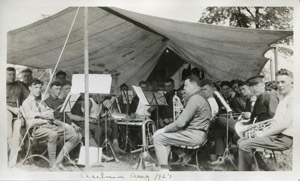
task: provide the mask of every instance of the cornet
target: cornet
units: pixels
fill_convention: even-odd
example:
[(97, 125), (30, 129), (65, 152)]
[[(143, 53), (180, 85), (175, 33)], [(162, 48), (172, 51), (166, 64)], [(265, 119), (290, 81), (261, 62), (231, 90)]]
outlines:
[(177, 95), (177, 92), (175, 92), (175, 96), (174, 94), (172, 101), (173, 99), (173, 121), (176, 121), (180, 115), (183, 110), (183, 104), (182, 104), (180, 99)]

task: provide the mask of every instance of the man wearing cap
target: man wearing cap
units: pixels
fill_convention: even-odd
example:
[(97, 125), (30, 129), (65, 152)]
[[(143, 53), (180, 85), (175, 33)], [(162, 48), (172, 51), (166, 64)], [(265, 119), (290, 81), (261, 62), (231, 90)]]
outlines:
[[(296, 132), (296, 128), (293, 121), (293, 73), (285, 69), (281, 69), (276, 74), (278, 81), (279, 94), (280, 98), (280, 102), (273, 118), (270, 119), (271, 123), (269, 129), (262, 130), (254, 132), (254, 138), (250, 139), (243, 138), (239, 140), (239, 170), (244, 171), (251, 170), (251, 166), (253, 163), (253, 159), (252, 152), (257, 148), (269, 149), (278, 150), (282, 151), (288, 149), (292, 146), (293, 141), (293, 137)], [(254, 155), (260, 164), (263, 164), (260, 166), (266, 166), (259, 154)], [(268, 169), (267, 167), (262, 169)]]
[(255, 102), (253, 110), (250, 118), (250, 122), (247, 122), (250, 124), (255, 122), (255, 123), (263, 121), (267, 119), (271, 119), (275, 114), (276, 109), (279, 102), (279, 100), (275, 93), (265, 91), (265, 85), (263, 81), (264, 76), (259, 75), (250, 78), (246, 81), (250, 88), (252, 92), (257, 98), (256, 102)]

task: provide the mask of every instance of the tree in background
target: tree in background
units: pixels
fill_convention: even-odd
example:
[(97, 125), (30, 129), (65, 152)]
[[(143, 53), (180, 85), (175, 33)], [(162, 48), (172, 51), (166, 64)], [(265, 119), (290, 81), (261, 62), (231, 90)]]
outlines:
[(289, 7), (208, 7), (203, 13), (201, 18), (200, 18), (199, 22), (203, 23), (221, 25), (227, 25), (237, 27), (253, 28), (264, 29), (272, 29), (289, 30), (293, 28), (292, 20), (293, 8)]
[[(203, 11), (202, 16), (199, 21), (201, 23), (229, 26), (237, 27), (252, 28), (258, 29), (279, 30), (293, 30), (293, 7), (208, 7)], [(291, 57), (293, 54), (293, 50), (288, 46), (293, 44), (293, 37), (289, 36), (272, 45), (277, 47), (278, 53), (282, 53), (286, 56)], [(268, 71), (267, 69), (262, 71)]]

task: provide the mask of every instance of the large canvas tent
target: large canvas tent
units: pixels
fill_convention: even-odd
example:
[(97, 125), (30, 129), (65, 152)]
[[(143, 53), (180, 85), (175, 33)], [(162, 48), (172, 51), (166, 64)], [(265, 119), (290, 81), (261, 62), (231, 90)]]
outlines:
[[(204, 68), (209, 78), (216, 80), (228, 80), (236, 78), (245, 79), (260, 72), (267, 61), (263, 54), (271, 48), (270, 45), (284, 37), (292, 35), (292, 31), (278, 31), (225, 27), (196, 23), (191, 23), (160, 18), (136, 13), (117, 8), (93, 7), (89, 9), (88, 29), (89, 37), (89, 68), (91, 72), (98, 73), (105, 72), (113, 74), (119, 74), (119, 85), (125, 82), (129, 84), (135, 84), (140, 80), (145, 80), (149, 75), (157, 63), (162, 53), (167, 47), (176, 53), (184, 60), (198, 67)], [(53, 68), (56, 63), (76, 11), (76, 8), (72, 7), (64, 10), (54, 15), (42, 20), (24, 27), (8, 32), (8, 43), (7, 62), (11, 64), (15, 64), (44, 69)], [(58, 69), (71, 73), (83, 73), (84, 68), (83, 17), (83, 9), (81, 7)]]

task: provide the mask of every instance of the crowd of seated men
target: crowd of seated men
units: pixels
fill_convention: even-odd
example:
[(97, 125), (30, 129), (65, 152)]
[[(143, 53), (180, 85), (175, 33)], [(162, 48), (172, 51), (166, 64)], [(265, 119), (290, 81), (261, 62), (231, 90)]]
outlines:
[[(224, 163), (223, 155), (226, 145), (227, 124), (229, 134), (233, 143), (239, 146), (238, 158), (240, 170), (251, 170), (252, 159), (250, 154), (256, 147), (286, 149), (291, 147), (293, 134), (291, 113), (292, 109), (291, 101), (293, 85), (293, 73), (283, 68), (277, 73), (278, 84), (273, 82), (265, 84), (262, 76), (251, 77), (245, 81), (237, 80), (217, 82), (207, 79), (200, 78), (197, 73), (185, 77), (180, 88), (176, 90), (173, 79), (168, 79), (162, 83), (142, 81), (138, 84), (144, 92), (153, 91), (162, 91), (166, 99), (167, 105), (163, 106), (155, 106), (143, 105), (136, 94), (130, 101), (128, 97), (129, 87), (125, 84), (121, 84), (118, 100), (121, 113), (127, 114), (129, 118), (133, 119), (137, 117), (148, 117), (157, 122), (158, 129), (153, 136), (153, 141), (156, 155), (159, 165), (159, 169), (169, 170), (168, 156), (173, 145), (197, 146), (205, 142), (206, 134), (212, 120), (215, 119), (212, 131), (214, 146), (213, 153), (218, 157), (210, 163), (217, 164)], [(7, 67), (7, 104), (9, 161), (9, 166), (13, 167), (16, 161), (13, 155), (18, 152), (20, 143), (20, 129), (22, 125), (32, 129), (33, 139), (47, 140), (48, 155), (53, 169), (63, 169), (62, 161), (65, 155), (77, 146), (80, 142), (84, 142), (85, 131), (84, 126), (84, 100), (82, 95), (65, 117), (59, 110), (71, 89), (72, 83), (66, 79), (66, 73), (61, 71), (56, 73), (55, 80), (50, 84), (47, 98), (41, 102), (42, 87), (43, 83), (39, 80), (32, 77), (32, 71), (28, 69), (22, 71), (22, 81), (16, 81), (16, 70), (11, 67)], [(105, 115), (115, 100), (98, 94), (91, 94), (89, 101), (90, 116), (89, 121), (89, 146), (98, 147), (102, 145), (105, 131), (104, 120)], [(258, 132), (255, 138), (250, 140), (240, 136), (237, 132), (236, 125), (239, 121), (245, 126), (265, 120), (273, 120), (271, 128), (266, 134)], [(126, 154), (119, 146), (119, 138), (123, 132), (114, 121), (110, 121), (108, 126), (107, 133), (115, 151), (119, 154)], [(173, 98), (176, 93), (183, 102), (184, 108), (176, 121), (173, 120), (174, 109), (173, 104)], [(175, 150), (178, 158), (186, 162), (191, 161), (190, 155), (182, 150)], [(66, 141), (60, 153), (56, 157), (57, 139), (65, 135)], [(257, 155), (256, 157), (262, 168), (269, 169)], [(25, 115), (20, 116), (19, 106), (23, 108)], [(219, 91), (223, 100), (216, 96), (215, 91)], [(108, 156), (103, 155), (103, 160), (111, 160)], [(273, 138), (285, 142), (280, 143)], [(239, 115), (240, 121), (234, 115)], [(265, 140), (270, 137), (274, 140)], [(230, 106), (230, 114), (227, 110)]]
[[(253, 162), (252, 152), (257, 148), (284, 150), (291, 147), (293, 135), (295, 131), (293, 127), (292, 112), (293, 108), (292, 104), (293, 76), (292, 72), (282, 68), (277, 74), (278, 83), (274, 85), (274, 82), (265, 84), (262, 75), (251, 77), (245, 81), (237, 80), (219, 82), (219, 84), (207, 79), (201, 79), (193, 75), (186, 78), (184, 82), (184, 92), (183, 97), (185, 107), (178, 120), (169, 122), (156, 132), (153, 137), (156, 154), (161, 169), (169, 170), (168, 156), (172, 145), (181, 145), (192, 146), (203, 143), (203, 133), (209, 124), (206, 120), (212, 120), (213, 117), (217, 117), (212, 130), (213, 137), (214, 147), (214, 152), (217, 156), (216, 160), (209, 162), (213, 165), (219, 165), (225, 162), (223, 156), (226, 145), (226, 133), (228, 128), (229, 135), (233, 145), (236, 143), (240, 151), (236, 154), (239, 166), (238, 170), (251, 170)], [(259, 123), (266, 120), (271, 122), (270, 128), (266, 131), (262, 130), (255, 132), (252, 139), (243, 136), (243, 134), (238, 134), (236, 128), (236, 122), (246, 128), (252, 124)], [(256, 153), (255, 157), (261, 169), (266, 170), (273, 170), (270, 166), (266, 165), (260, 155)], [(230, 113), (219, 98), (213, 94), (216, 89), (220, 91), (223, 98), (230, 108)], [(189, 155), (185, 153), (178, 153), (180, 159), (184, 161), (190, 161)], [(198, 94), (205, 99), (200, 99), (195, 102)], [(206, 110), (207, 104), (210, 111)], [(235, 115), (239, 115), (238, 120)]]

